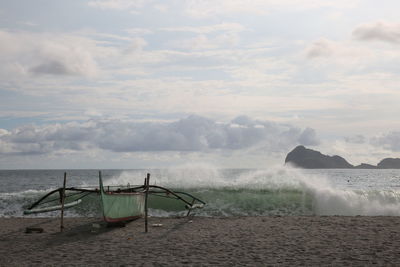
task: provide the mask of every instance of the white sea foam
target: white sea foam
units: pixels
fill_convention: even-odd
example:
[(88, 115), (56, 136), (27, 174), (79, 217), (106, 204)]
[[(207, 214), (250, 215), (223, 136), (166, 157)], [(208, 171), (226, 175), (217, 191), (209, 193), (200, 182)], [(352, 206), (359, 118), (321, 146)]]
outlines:
[[(318, 215), (389, 215), (400, 216), (400, 192), (396, 190), (381, 189), (371, 190), (363, 189), (345, 188), (334, 185), (331, 179), (321, 171), (313, 173), (304, 170), (280, 166), (259, 170), (221, 170), (211, 165), (199, 164), (192, 164), (153, 172), (151, 182), (171, 188), (194, 189), (198, 190), (203, 189), (215, 190), (208, 203), (209, 207), (219, 210), (219, 215), (228, 215), (232, 212), (237, 215), (255, 214), (266, 215), (257, 207), (248, 206), (247, 212), (243, 207), (234, 207), (229, 201), (241, 205), (249, 200), (244, 198), (253, 198), (254, 205), (261, 202), (254, 201), (254, 198), (262, 198), (256, 190), (270, 190), (279, 192), (287, 190), (296, 190), (311, 200), (312, 213)], [(119, 184), (141, 184), (147, 172), (137, 173), (131, 173), (127, 171), (109, 181)], [(250, 190), (252, 194), (235, 194), (235, 190)], [(223, 189), (232, 190), (231, 195), (224, 193)], [(284, 210), (288, 207), (279, 207), (279, 202), (276, 208)]]
[(50, 189), (40, 190), (31, 189), (19, 192), (6, 192), (0, 193), (0, 198), (2, 197), (6, 198), (10, 197), (14, 197), (30, 195), (43, 194), (47, 193), (50, 191), (54, 190), (56, 188), (48, 188)]
[(317, 215), (359, 215), (378, 216), (382, 215), (391, 216), (400, 216), (400, 192), (396, 191), (380, 191), (374, 190), (370, 191), (360, 190), (355, 191), (353, 190), (346, 190), (331, 188), (321, 188), (311, 187), (308, 189), (314, 197), (314, 210)]
[[(398, 189), (353, 189), (340, 187), (332, 183), (327, 176), (320, 173), (318, 175), (307, 172), (303, 170), (280, 166), (264, 170), (259, 170), (246, 172), (240, 175), (228, 185), (234, 188), (263, 189), (283, 190), (286, 189), (296, 189), (311, 197), (313, 212), (317, 215), (361, 215), (376, 216), (381, 215), (400, 216), (400, 193)], [(226, 179), (221, 185), (226, 186)]]

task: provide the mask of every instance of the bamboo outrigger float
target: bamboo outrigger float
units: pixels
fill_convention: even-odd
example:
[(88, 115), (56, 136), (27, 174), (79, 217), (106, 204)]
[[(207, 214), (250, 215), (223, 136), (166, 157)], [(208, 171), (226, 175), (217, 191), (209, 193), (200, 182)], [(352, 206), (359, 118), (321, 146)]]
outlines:
[[(205, 202), (185, 192), (175, 192), (169, 189), (159, 186), (149, 184), (150, 174), (147, 174), (144, 185), (136, 186), (104, 186), (102, 179), (101, 172), (99, 172), (99, 187), (86, 188), (72, 187), (65, 187), (66, 172), (64, 175), (64, 187), (53, 190), (42, 197), (27, 208), (23, 214), (31, 214), (48, 212), (57, 210), (61, 210), (63, 215), (64, 209), (70, 208), (78, 205), (82, 203), (84, 198), (90, 195), (100, 195), (101, 201), (101, 206), (104, 220), (109, 223), (133, 220), (138, 218), (145, 217), (146, 233), (147, 231), (147, 221), (148, 197), (161, 197), (175, 200), (181, 202), (183, 207), (187, 209), (187, 216), (193, 209), (202, 208), (205, 204)], [(54, 205), (58, 202), (62, 204)], [(61, 224), (61, 229), (64, 227)]]

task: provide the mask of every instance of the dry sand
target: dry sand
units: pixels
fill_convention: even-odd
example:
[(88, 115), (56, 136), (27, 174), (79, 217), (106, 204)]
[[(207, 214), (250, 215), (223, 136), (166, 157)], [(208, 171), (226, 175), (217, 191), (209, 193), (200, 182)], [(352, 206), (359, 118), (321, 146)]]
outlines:
[[(338, 217), (334, 216), (322, 217), (286, 217), (246, 217), (212, 218), (197, 217), (183, 218), (149, 218), (149, 233), (144, 233), (144, 219), (128, 223), (125, 227), (108, 228), (99, 218), (66, 218), (64, 233), (59, 233), (59, 219), (51, 218), (0, 218), (0, 266), (50, 265), (111, 266), (131, 265), (136, 266), (178, 266), (182, 265), (197, 266), (266, 266), (271, 265), (302, 266), (348, 266), (387, 265), (400, 266), (400, 217)], [(40, 227), (44, 229), (44, 233), (24, 233), (26, 227)], [(93, 224), (100, 224), (100, 228), (93, 227)], [(159, 228), (153, 224), (162, 224)]]

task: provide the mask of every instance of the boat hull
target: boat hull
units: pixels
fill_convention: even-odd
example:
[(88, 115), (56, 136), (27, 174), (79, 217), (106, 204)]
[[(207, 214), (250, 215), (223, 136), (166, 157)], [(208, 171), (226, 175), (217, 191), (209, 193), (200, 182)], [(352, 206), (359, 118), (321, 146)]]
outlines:
[(126, 221), (136, 219), (144, 216), (145, 198), (145, 192), (124, 193), (112, 192), (107, 192), (104, 190), (101, 178), (100, 179), (100, 184), (101, 200), (103, 213), (103, 217), (106, 222), (115, 222)]

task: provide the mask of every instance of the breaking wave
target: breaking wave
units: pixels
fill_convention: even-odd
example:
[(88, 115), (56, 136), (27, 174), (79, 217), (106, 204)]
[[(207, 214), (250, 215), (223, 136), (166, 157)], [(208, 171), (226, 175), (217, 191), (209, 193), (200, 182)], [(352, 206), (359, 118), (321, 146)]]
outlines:
[[(348, 186), (339, 182), (323, 172), (312, 172), (286, 167), (277, 167), (264, 170), (242, 170), (230, 169), (222, 170), (206, 165), (191, 165), (171, 169), (151, 170), (151, 184), (157, 184), (174, 190), (187, 192), (205, 201), (207, 205), (202, 209), (195, 212), (199, 216), (254, 216), (277, 215), (331, 215), (400, 216), (400, 192), (397, 187), (387, 188), (382, 188), (362, 186)], [(48, 190), (29, 190), (15, 193), (0, 193), (0, 216), (22, 216), (23, 209), (44, 194)], [(108, 176), (103, 183), (110, 185), (142, 184), (147, 171), (143, 170), (127, 170)], [(67, 216), (101, 216), (99, 197), (94, 195), (83, 201), (83, 204), (67, 211)], [(185, 213), (172, 210), (161, 210), (152, 208), (149, 213), (154, 216), (172, 216), (181, 215)], [(156, 207), (159, 200), (152, 197), (150, 207)], [(345, 177), (338, 177), (343, 181), (355, 173), (347, 173)], [(59, 213), (55, 212), (41, 215), (46, 216)], [(89, 183), (83, 180), (82, 184)]]

